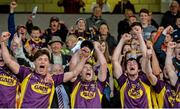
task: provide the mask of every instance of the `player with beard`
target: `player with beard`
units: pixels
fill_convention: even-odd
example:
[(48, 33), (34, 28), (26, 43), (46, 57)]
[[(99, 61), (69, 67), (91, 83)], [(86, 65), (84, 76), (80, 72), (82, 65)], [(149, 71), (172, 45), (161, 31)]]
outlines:
[[(97, 54), (98, 59), (100, 63), (100, 69), (98, 73), (98, 79), (95, 79), (95, 74), (94, 72), (92, 63), (89, 63), (89, 60), (83, 67), (83, 69), (80, 75), (80, 78), (74, 78), (73, 82), (73, 90), (71, 96), (71, 107), (74, 108), (101, 108), (102, 95), (104, 86), (107, 73), (107, 65), (106, 60), (103, 54), (99, 49), (100, 45), (98, 42), (94, 42), (94, 45), (95, 51)], [(87, 41), (86, 40), (86, 44), (83, 42), (82, 41), (81, 48), (83, 54), (90, 55), (93, 47), (92, 41), (91, 43)], [(73, 55), (72, 60), (70, 65), (70, 69), (72, 69), (72, 66), (71, 66), (73, 62), (75, 63), (79, 61), (79, 58), (81, 61), (81, 53), (78, 52)]]
[[(4, 60), (2, 56), (2, 51), (0, 47), (0, 99), (1, 97), (0, 102), (0, 108), (13, 108), (17, 107), (16, 102), (17, 102), (18, 90), (19, 82), (14, 73), (12, 73), (12, 72), (5, 64)], [(5, 33), (3, 34), (7, 34), (11, 35), (9, 33)]]
[[(5, 36), (3, 32), (3, 34), (0, 38), (2, 50), (2, 56), (4, 60), (4, 61), (11, 70), (16, 74), (19, 79), (21, 83), (21, 90), (20, 103), (18, 107), (25, 108), (50, 108), (52, 102), (52, 98), (54, 93), (54, 85), (59, 85), (63, 82), (66, 82), (77, 76), (81, 71), (88, 57), (87, 57), (84, 55), (82, 55), (82, 59), (81, 60), (78, 64), (73, 70), (73, 71), (62, 74), (52, 76), (52, 80), (49, 73), (50, 63), (50, 56), (49, 51), (45, 49), (41, 49), (36, 52), (34, 56), (35, 62), (34, 60), (35, 68), (36, 69), (27, 68), (29, 67), (20, 66), (18, 63), (11, 59), (11, 57), (9, 53), (5, 42), (7, 41), (10, 36), (9, 34), (5, 34)], [(50, 76), (49, 77), (49, 78), (46, 77)]]

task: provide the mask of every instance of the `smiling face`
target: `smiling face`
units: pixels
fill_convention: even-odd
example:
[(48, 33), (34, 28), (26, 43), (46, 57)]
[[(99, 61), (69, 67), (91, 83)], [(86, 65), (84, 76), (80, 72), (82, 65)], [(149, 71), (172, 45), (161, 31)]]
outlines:
[(93, 80), (94, 74), (92, 66), (89, 64), (85, 64), (82, 71), (81, 76), (83, 81), (92, 81)]
[(37, 58), (36, 59), (34, 63), (35, 65), (35, 70), (38, 74), (45, 75), (48, 73), (49, 68), (50, 64), (49, 59), (47, 55), (44, 54), (42, 55)]
[(53, 42), (51, 45), (52, 52), (55, 53), (60, 53), (61, 47), (62, 49), (62, 44), (59, 42)]
[(140, 13), (140, 19), (142, 24), (148, 24), (149, 19), (149, 15), (146, 13), (142, 13), (144, 12)]

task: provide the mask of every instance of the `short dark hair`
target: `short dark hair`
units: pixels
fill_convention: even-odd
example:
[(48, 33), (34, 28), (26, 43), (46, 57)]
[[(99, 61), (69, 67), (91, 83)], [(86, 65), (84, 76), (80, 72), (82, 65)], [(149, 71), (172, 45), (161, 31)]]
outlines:
[(80, 48), (81, 46), (81, 48), (86, 47), (87, 47), (92, 51), (94, 48), (94, 46), (91, 40), (84, 40), (81, 44)]
[(35, 31), (38, 30), (41, 34), (41, 29), (37, 26), (33, 26), (31, 30), (31, 34), (34, 29)]
[(131, 27), (131, 29), (135, 26), (140, 26), (142, 29), (142, 26), (140, 22), (136, 22), (132, 23), (130, 27)]
[(42, 49), (44, 48), (40, 49), (34, 54), (34, 60), (35, 60), (39, 57), (43, 55), (47, 55), (47, 56), (49, 60), (50, 63), (50, 54), (48, 50), (46, 49)]
[(139, 13), (140, 14), (141, 13), (145, 13), (149, 15), (149, 10), (144, 8), (142, 8)]

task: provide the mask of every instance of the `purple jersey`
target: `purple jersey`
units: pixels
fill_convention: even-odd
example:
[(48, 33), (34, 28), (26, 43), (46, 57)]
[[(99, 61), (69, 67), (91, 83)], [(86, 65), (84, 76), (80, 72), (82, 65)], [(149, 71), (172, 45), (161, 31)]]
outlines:
[(140, 75), (139, 76), (135, 81), (133, 81), (129, 79), (128, 78), (128, 77), (123, 74), (122, 74), (118, 80), (120, 88), (120, 96), (121, 94), (120, 98), (122, 105), (123, 108), (151, 108), (152, 106), (150, 94), (150, 84), (148, 80), (144, 74)]
[(5, 67), (0, 67), (0, 99), (1, 97), (0, 102), (0, 108), (15, 108), (16, 106), (16, 98), (18, 91), (18, 82), (16, 76)]
[[(180, 95), (179, 90), (179, 88), (177, 87), (174, 87), (169, 84), (164, 82), (165, 81), (159, 80), (158, 80), (157, 84), (154, 86), (153, 87), (157, 94), (157, 98), (158, 102), (160, 108), (172, 108), (176, 107), (177, 109), (180, 100), (179, 99), (179, 93)], [(178, 85), (179, 84), (177, 80), (177, 84), (176, 86), (178, 86)]]
[[(54, 87), (53, 83), (46, 83), (42, 80), (45, 78), (41, 75), (36, 73), (37, 72), (31, 72), (33, 71), (29, 68), (21, 66), (19, 71), (18, 76), (20, 77), (20, 81), (22, 81), (20, 105), (20, 107), (25, 108), (45, 108), (50, 107), (53, 94), (52, 93), (55, 89), (52, 88)], [(54, 81), (54, 83), (58, 85), (62, 83), (63, 81), (63, 74), (59, 75), (55, 75), (52, 77)]]
[(175, 108), (180, 108), (180, 81), (179, 78), (176, 84), (176, 90), (177, 92), (176, 97), (176, 101)]
[(85, 82), (76, 80), (76, 82), (74, 82), (74, 86), (71, 98), (72, 108), (101, 108), (102, 90), (103, 92), (104, 83), (101, 82), (97, 80), (98, 81)]

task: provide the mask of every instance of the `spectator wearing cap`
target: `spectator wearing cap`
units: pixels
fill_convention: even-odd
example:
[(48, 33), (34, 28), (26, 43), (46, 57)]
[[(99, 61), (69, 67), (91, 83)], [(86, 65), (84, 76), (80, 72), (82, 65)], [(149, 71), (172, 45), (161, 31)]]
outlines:
[(16, 29), (15, 28), (14, 12), (16, 7), (17, 7), (17, 3), (14, 1), (13, 0), (10, 4), (10, 12), (8, 18), (8, 30), (11, 34), (11, 38), (10, 36), (8, 44), (10, 48), (10, 46), (11, 42), (15, 33), (17, 33), (19, 37), (20, 34), (22, 38), (22, 40), (23, 46), (27, 40), (27, 35), (26, 37), (27, 33), (27, 29), (25, 25), (18, 25)]
[(115, 36), (113, 36), (110, 34), (108, 24), (104, 23), (102, 23), (99, 28), (99, 34), (100, 40), (103, 40), (107, 42), (109, 49), (109, 53), (111, 57), (112, 55), (114, 50), (117, 44), (117, 42), (114, 37)]
[(91, 39), (91, 34), (88, 30), (87, 32), (86, 26), (86, 22), (85, 19), (81, 18), (78, 18), (76, 22), (75, 23), (75, 27), (72, 27), (71, 31), (68, 33), (73, 34), (74, 34), (80, 39)]
[(70, 66), (70, 70), (73, 70), (79, 61), (81, 61), (82, 54), (83, 55), (85, 55), (89, 57), (91, 56), (91, 52), (94, 48), (97, 55), (98, 59), (100, 63), (100, 70), (99, 70), (97, 79), (95, 79), (95, 74), (93, 69), (94, 65), (88, 61), (83, 67), (83, 69), (81, 73), (80, 78), (77, 78), (77, 77), (72, 80), (73, 84), (73, 88), (71, 96), (71, 107), (74, 108), (101, 108), (102, 95), (106, 78), (107, 70), (107, 65), (106, 60), (103, 54), (99, 49), (100, 44), (96, 42), (94, 42), (94, 47), (91, 41), (86, 41), (88, 40), (84, 41), (83, 41), (81, 45), (81, 49), (73, 55)]
[(61, 51), (61, 50), (63, 46), (64, 42), (62, 42), (61, 38), (57, 36), (53, 36), (51, 40), (50, 40), (48, 44), (51, 51), (51, 59), (50, 59), (52, 64), (59, 64), (63, 65), (65, 71), (69, 70), (68, 69), (69, 62), (71, 58), (71, 56), (62, 54)]
[(68, 30), (63, 21), (59, 21), (59, 18), (55, 16), (54, 16), (50, 18), (50, 21), (49, 28), (45, 30), (45, 33), (43, 35), (46, 40), (47, 44), (49, 41), (53, 36), (57, 36), (61, 38), (63, 42), (65, 42), (68, 31)]
[(169, 5), (169, 10), (163, 14), (163, 16), (161, 20), (161, 24), (159, 24), (165, 28), (170, 25), (174, 27), (175, 26), (177, 15), (178, 17), (180, 13), (179, 10), (179, 0), (172, 0)]

